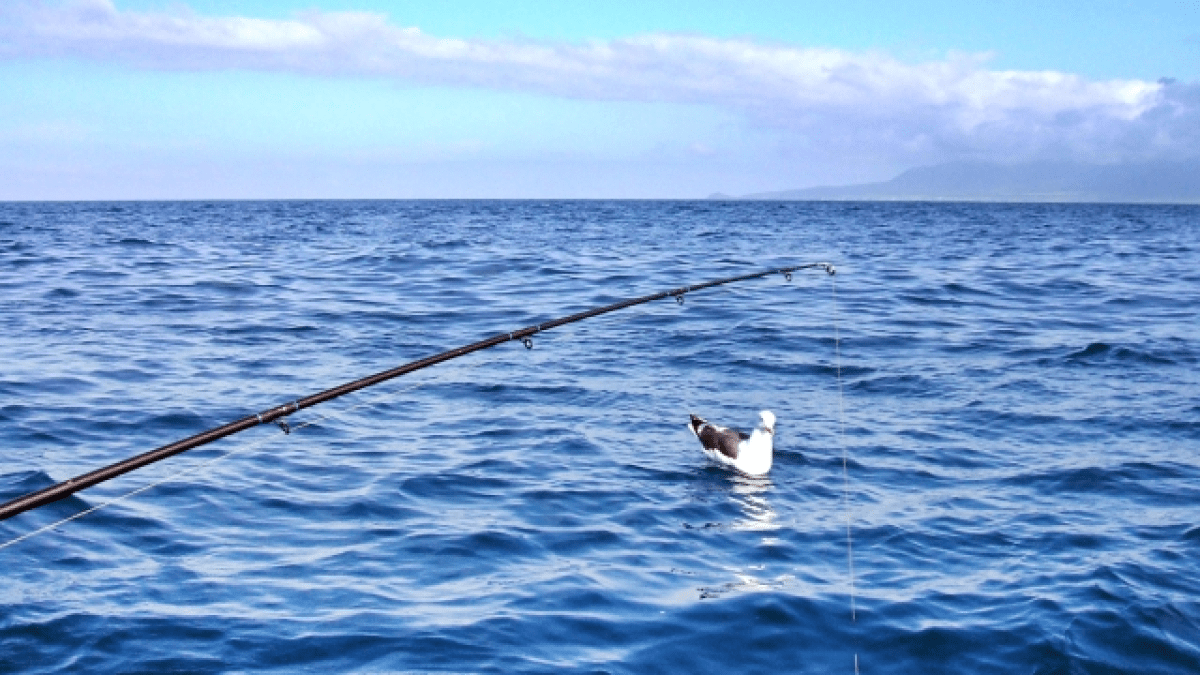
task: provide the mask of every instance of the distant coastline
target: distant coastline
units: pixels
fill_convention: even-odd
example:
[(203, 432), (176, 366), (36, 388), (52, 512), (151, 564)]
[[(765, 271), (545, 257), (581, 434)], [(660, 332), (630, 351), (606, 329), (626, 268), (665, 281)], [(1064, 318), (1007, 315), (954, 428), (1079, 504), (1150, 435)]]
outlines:
[(718, 200), (780, 201), (787, 200), (836, 201), (946, 201), (1076, 203), (1133, 203), (1200, 204), (1200, 160), (1113, 165), (1093, 165), (1064, 162), (1036, 162), (1008, 165), (977, 162), (957, 162), (910, 169), (887, 181), (843, 186), (825, 186), (733, 196), (716, 193), (708, 198)]

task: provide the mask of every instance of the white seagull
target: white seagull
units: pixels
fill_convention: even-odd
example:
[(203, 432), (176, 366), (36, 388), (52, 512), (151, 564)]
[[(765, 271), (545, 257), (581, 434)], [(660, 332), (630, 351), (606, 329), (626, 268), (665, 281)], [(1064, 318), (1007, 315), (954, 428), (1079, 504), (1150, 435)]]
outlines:
[(705, 454), (715, 461), (750, 475), (764, 475), (770, 471), (773, 459), (773, 439), (775, 423), (775, 416), (769, 411), (759, 412), (760, 422), (751, 434), (741, 432), (712, 424), (692, 414), (689, 428), (700, 441)]

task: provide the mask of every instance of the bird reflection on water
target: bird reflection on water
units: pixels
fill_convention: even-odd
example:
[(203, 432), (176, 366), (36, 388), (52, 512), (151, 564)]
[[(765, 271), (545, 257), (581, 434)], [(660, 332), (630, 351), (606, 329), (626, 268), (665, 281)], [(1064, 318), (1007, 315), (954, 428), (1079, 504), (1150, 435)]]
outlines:
[(731, 529), (737, 531), (774, 531), (779, 527), (774, 523), (777, 516), (767, 497), (774, 487), (770, 478), (766, 476), (754, 477), (738, 473), (731, 476), (732, 487), (731, 492), (734, 500), (742, 510), (744, 517), (731, 524)]
[[(778, 513), (772, 507), (769, 496), (775, 487), (770, 478), (765, 476), (757, 477), (732, 472), (728, 478), (730, 485), (729, 496), (739, 507), (743, 516), (729, 524), (728, 529), (735, 532), (751, 532), (774, 533), (781, 527), (776, 523)], [(767, 566), (761, 563), (756, 565), (740, 566), (725, 568), (735, 577), (735, 581), (728, 581), (717, 585), (700, 587), (700, 599), (706, 599), (721, 597), (730, 592), (772, 591), (796, 584), (794, 575), (787, 573), (773, 577), (763, 576)], [(782, 543), (778, 537), (769, 534), (762, 537), (761, 546), (774, 546)]]

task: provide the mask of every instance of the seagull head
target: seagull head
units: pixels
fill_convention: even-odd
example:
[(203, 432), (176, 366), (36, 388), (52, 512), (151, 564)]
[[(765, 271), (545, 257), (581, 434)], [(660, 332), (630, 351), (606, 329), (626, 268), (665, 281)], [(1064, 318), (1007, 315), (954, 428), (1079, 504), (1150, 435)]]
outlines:
[(760, 417), (760, 427), (764, 429), (767, 433), (772, 435), (774, 434), (774, 430), (776, 418), (772, 412), (764, 410), (759, 413)]

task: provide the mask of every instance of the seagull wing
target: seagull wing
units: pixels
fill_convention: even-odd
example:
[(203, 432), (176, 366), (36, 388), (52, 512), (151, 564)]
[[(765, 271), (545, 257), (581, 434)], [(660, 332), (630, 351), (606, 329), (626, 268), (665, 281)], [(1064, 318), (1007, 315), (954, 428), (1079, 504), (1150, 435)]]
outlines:
[(710, 424), (706, 424), (699, 429), (698, 437), (704, 447), (720, 453), (730, 459), (736, 459), (738, 455), (738, 447), (740, 440), (738, 432), (732, 430), (716, 427)]

